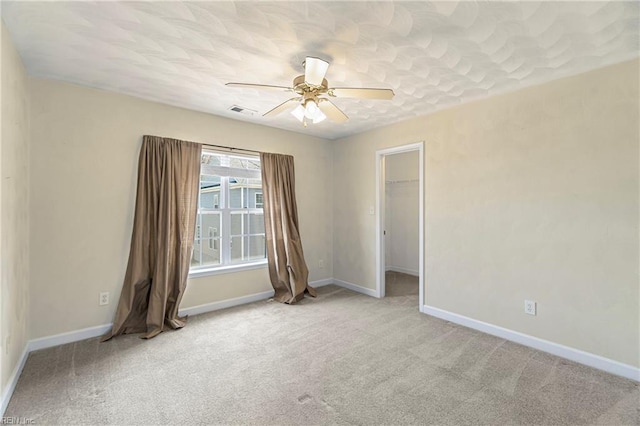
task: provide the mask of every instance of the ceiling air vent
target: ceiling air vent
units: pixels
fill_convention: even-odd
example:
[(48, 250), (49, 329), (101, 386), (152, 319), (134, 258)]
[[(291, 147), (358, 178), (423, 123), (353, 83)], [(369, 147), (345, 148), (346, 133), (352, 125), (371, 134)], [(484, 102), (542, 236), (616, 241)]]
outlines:
[(242, 107), (235, 105), (231, 107), (230, 106), (229, 110), (235, 112), (251, 116), (255, 114), (257, 111)]

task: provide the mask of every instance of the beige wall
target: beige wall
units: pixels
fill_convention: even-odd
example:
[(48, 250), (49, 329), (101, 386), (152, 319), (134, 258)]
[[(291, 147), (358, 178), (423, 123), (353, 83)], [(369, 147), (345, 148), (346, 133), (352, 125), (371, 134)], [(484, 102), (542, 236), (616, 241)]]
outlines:
[[(375, 200), (375, 150), (425, 140), (425, 230), (426, 304), (432, 306), (636, 366), (640, 366), (638, 262), (639, 136), (638, 59), (591, 72), (469, 104), (336, 141), (334, 148), (334, 216), (342, 219), (334, 223), (334, 278), (375, 289), (375, 217), (366, 213)], [(538, 315), (534, 317), (523, 313), (524, 299), (538, 301)]]
[(29, 185), (29, 136), (27, 94), (27, 79), (23, 65), (13, 45), (9, 34), (2, 22), (1, 59), (1, 111), (0, 176), (1, 181), (0, 198), (0, 256), (1, 260), (0, 271), (1, 282), (0, 287), (0, 347), (1, 383), (0, 392), (3, 392), (20, 359), (28, 341), (29, 269), (29, 211), (28, 207)]
[[(150, 134), (201, 142), (290, 154), (295, 156), (297, 194), (303, 244), (312, 281), (332, 277), (332, 203), (331, 184), (332, 166), (331, 141), (177, 108), (93, 89), (40, 79), (31, 79), (32, 166), (31, 171), (31, 250), (32, 282), (31, 339), (111, 322), (123, 280), (128, 255), (134, 206), (137, 161), (142, 135)], [(266, 267), (258, 270), (191, 279), (180, 307), (184, 308), (271, 290)], [(107, 306), (98, 306), (98, 296), (101, 291), (111, 291), (112, 303)], [(325, 268), (318, 269), (319, 259), (324, 260)]]
[(385, 156), (385, 187), (386, 207), (385, 216), (386, 230), (385, 241), (386, 269), (418, 275), (419, 263), (419, 151), (413, 151), (404, 153), (394, 154)]

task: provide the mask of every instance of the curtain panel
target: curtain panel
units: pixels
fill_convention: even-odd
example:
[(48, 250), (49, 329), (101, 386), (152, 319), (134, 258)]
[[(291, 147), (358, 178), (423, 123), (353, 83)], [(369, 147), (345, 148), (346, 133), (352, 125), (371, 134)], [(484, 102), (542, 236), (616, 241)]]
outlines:
[(315, 289), (308, 285), (308, 270), (304, 257), (299, 230), (297, 206), (295, 192), (294, 158), (289, 155), (266, 153), (260, 153), (261, 162), (267, 254), (270, 280), (275, 292), (274, 300), (284, 303), (293, 304), (302, 299), (307, 292), (315, 298), (316, 294)]
[(201, 144), (154, 136), (144, 136), (139, 159), (136, 203), (130, 251), (126, 273), (112, 329), (102, 340), (106, 341), (119, 334), (144, 333), (143, 338), (152, 338), (167, 328), (175, 329), (183, 327), (187, 319), (178, 317), (178, 310), (186, 285), (193, 248), (198, 199), (201, 159)]

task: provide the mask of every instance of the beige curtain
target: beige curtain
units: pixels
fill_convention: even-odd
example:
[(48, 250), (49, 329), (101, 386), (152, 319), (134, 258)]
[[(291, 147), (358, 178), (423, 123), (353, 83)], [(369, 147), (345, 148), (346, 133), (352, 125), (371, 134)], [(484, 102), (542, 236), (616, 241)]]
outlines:
[(295, 191), (294, 158), (288, 155), (261, 153), (260, 158), (261, 162), (267, 254), (270, 278), (275, 294), (274, 299), (281, 302), (292, 304), (302, 299), (306, 291), (315, 298), (316, 294), (315, 289), (308, 285), (308, 269), (304, 259), (302, 244), (300, 239)]
[(134, 333), (145, 333), (144, 338), (152, 338), (168, 327), (175, 329), (185, 326), (186, 318), (178, 318), (178, 308), (185, 289), (193, 247), (199, 188), (201, 156), (201, 145), (196, 143), (144, 135), (139, 160), (137, 193), (131, 245), (127, 269), (112, 329), (102, 340), (108, 340), (116, 335)]

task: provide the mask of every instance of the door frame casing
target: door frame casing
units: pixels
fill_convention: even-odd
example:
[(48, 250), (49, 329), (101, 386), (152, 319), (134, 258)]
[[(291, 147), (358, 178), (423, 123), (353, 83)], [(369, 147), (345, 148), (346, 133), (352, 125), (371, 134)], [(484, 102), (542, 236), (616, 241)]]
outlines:
[(424, 141), (420, 142), (383, 149), (376, 151), (376, 207), (378, 213), (376, 227), (376, 297), (381, 298), (385, 297), (385, 253), (385, 241), (384, 237), (386, 210), (386, 192), (385, 183), (386, 179), (385, 162), (385, 157), (388, 155), (417, 151), (419, 155), (419, 247), (419, 310), (423, 313), (423, 306), (427, 303), (424, 299), (425, 293), (424, 266)]

